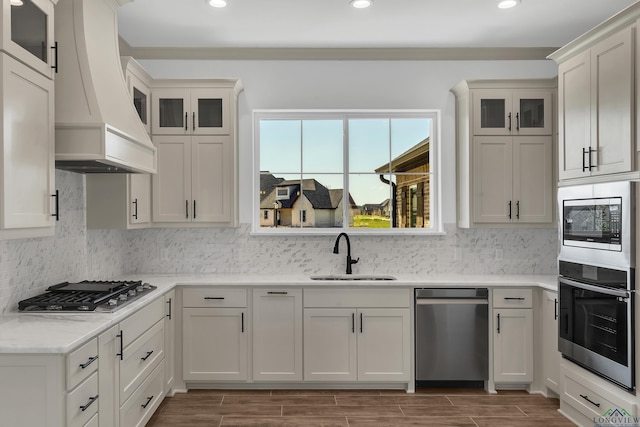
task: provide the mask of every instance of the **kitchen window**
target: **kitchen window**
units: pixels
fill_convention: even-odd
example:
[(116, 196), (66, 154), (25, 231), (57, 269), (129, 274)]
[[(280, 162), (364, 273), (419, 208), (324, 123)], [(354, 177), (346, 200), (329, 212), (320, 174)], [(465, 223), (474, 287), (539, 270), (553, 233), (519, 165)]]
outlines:
[[(343, 232), (366, 234), (441, 234), (439, 192), (439, 141), (440, 113), (436, 110), (347, 111), (329, 110), (318, 111), (302, 110), (262, 110), (254, 112), (254, 233), (315, 234)], [(273, 211), (276, 221), (270, 221), (266, 216), (260, 217), (259, 211)]]

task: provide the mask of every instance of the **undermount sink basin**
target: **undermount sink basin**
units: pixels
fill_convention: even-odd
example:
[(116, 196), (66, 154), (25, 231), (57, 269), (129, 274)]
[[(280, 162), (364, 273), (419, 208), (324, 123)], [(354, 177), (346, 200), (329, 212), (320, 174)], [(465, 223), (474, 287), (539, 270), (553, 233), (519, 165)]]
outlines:
[(330, 275), (319, 275), (310, 277), (311, 280), (336, 281), (383, 281), (396, 280), (396, 278), (392, 276), (378, 275), (360, 275), (346, 274), (340, 275), (332, 274)]

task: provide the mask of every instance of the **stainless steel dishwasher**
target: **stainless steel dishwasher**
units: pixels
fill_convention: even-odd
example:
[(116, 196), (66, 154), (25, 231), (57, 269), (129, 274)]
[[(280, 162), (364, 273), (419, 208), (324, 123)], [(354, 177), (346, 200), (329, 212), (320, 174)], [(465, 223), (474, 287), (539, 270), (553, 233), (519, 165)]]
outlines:
[(452, 288), (415, 289), (415, 312), (416, 386), (483, 387), (488, 378), (488, 290), (484, 288)]

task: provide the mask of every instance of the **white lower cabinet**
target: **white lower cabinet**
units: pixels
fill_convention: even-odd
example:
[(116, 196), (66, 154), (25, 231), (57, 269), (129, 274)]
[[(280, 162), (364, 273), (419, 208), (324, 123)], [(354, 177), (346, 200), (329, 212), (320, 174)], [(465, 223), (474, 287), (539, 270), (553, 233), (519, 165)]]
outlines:
[(303, 380), (302, 361), (303, 344), (302, 311), (302, 289), (253, 289), (252, 323), (253, 345), (253, 381), (299, 381)]
[(98, 336), (98, 352), (100, 359), (98, 372), (100, 403), (99, 418), (99, 425), (121, 427), (144, 426), (159, 406), (165, 394), (164, 325), (164, 298), (160, 297)]
[(548, 389), (558, 394), (560, 393), (560, 365), (562, 358), (561, 354), (558, 350), (558, 297), (557, 292), (546, 291), (542, 291), (542, 310), (541, 314), (542, 318), (541, 330), (542, 360), (543, 385)]
[(95, 337), (68, 354), (32, 355), (0, 355), (0, 403), (1, 425), (16, 427), (63, 427), (82, 427), (90, 424), (97, 415), (99, 406), (98, 375), (98, 343)]
[[(581, 426), (589, 427), (595, 425), (633, 425), (637, 422), (632, 418), (638, 415), (637, 401), (636, 397), (622, 390), (616, 386), (566, 360), (562, 360), (561, 370), (562, 380), (562, 387), (560, 395), (560, 412), (577, 424)], [(623, 421), (620, 417), (631, 417), (629, 422)], [(617, 418), (617, 423), (613, 417)]]
[(165, 390), (170, 396), (173, 392), (173, 388), (175, 381), (175, 337), (176, 319), (175, 315), (176, 307), (176, 290), (171, 291), (166, 293), (164, 297), (165, 303), (165, 311), (164, 326), (165, 336), (164, 340), (165, 366)]
[(183, 379), (187, 381), (244, 381), (248, 379), (248, 343), (247, 290), (243, 288), (236, 289), (207, 287), (187, 288), (183, 290), (182, 330), (183, 344)]
[(304, 381), (351, 382), (355, 381), (390, 382), (408, 382), (410, 377), (410, 304), (411, 296), (409, 290), (361, 289), (314, 289), (305, 291), (304, 326)]
[(337, 309), (309, 308), (304, 310), (304, 380), (309, 381), (325, 381), (348, 382), (357, 381), (357, 362), (356, 309)]
[(533, 371), (533, 330), (532, 289), (495, 289), (493, 293), (493, 357), (494, 383), (530, 383), (534, 380)]

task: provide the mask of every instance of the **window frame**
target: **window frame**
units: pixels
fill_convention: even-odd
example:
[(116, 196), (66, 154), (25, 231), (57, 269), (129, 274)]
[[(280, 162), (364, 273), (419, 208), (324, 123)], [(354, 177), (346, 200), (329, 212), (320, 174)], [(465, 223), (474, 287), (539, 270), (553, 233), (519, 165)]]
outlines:
[[(346, 232), (355, 235), (445, 235), (442, 220), (441, 179), (441, 109), (392, 109), (386, 110), (378, 109), (374, 110), (362, 109), (357, 110), (343, 109), (324, 109), (320, 110), (300, 109), (254, 109), (253, 114), (253, 140), (252, 144), (253, 166), (252, 175), (253, 179), (252, 198), (252, 229), (251, 234), (260, 235), (334, 235), (341, 232)], [(429, 184), (430, 194), (430, 228), (363, 228), (349, 227), (348, 222), (341, 227), (321, 228), (295, 227), (276, 227), (272, 228), (260, 226), (260, 120), (343, 120), (344, 124), (343, 155), (343, 189), (348, 187), (349, 164), (348, 151), (349, 142), (346, 123), (351, 119), (399, 119), (426, 118), (431, 120), (430, 161), (430, 180)], [(343, 203), (343, 218), (349, 218), (349, 203)]]

